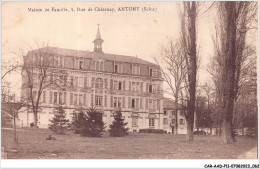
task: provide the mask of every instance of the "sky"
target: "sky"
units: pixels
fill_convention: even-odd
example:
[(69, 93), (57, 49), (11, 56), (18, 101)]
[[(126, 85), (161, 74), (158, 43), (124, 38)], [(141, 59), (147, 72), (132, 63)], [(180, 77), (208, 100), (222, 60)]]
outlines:
[[(41, 42), (45, 41), (50, 46), (72, 49), (89, 51), (93, 51), (93, 41), (95, 38), (97, 30), (97, 24), (100, 24), (100, 28), (101, 36), (104, 41), (102, 50), (106, 53), (134, 56), (154, 63), (153, 57), (158, 53), (160, 46), (164, 44), (168, 38), (175, 40), (179, 38), (180, 34), (179, 11), (178, 2), (84, 2), (2, 2), (2, 62), (16, 58), (7, 53), (13, 50), (18, 49), (26, 43), (31, 44), (37, 41)], [(212, 31), (214, 27), (214, 12), (207, 9), (213, 2), (205, 2), (200, 8), (199, 18), (197, 22), (197, 33), (199, 50), (201, 63), (198, 75), (199, 84), (206, 82), (209, 78), (206, 68), (209, 60), (213, 54)], [(6, 80), (12, 82), (11, 87), (20, 95), (21, 81), (21, 76), (18, 72), (6, 77)], [(88, 11), (89, 8), (95, 9), (100, 8), (113, 8), (116, 10), (121, 7), (139, 7), (139, 11), (118, 11), (114, 12), (106, 11)], [(51, 9), (65, 8), (69, 11), (61, 12), (45, 12), (46, 8)], [(36, 9), (42, 9), (42, 12), (30, 12), (27, 8)], [(78, 8), (87, 10), (72, 12), (71, 7), (75, 10)], [(155, 10), (142, 12), (144, 7)]]

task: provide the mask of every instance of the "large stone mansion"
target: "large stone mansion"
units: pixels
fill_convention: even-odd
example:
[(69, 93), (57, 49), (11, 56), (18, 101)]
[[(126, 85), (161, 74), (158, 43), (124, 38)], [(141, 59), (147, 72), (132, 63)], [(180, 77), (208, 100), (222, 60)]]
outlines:
[[(49, 66), (51, 71), (50, 79), (52, 80), (52, 84), (48, 85), (42, 92), (40, 100), (40, 106), (38, 116), (38, 126), (44, 129), (48, 127), (49, 121), (54, 115), (54, 108), (61, 104), (65, 107), (68, 119), (72, 118), (73, 113), (78, 112), (80, 108), (87, 109), (93, 106), (102, 113), (103, 120), (107, 127), (114, 121), (113, 115), (117, 109), (121, 109), (123, 117), (128, 124), (130, 131), (139, 131), (139, 129), (151, 128), (160, 129), (165, 129), (171, 132), (170, 125), (167, 125), (169, 129), (166, 129), (164, 121), (163, 94), (163, 79), (161, 75), (159, 66), (136, 57), (104, 53), (102, 47), (103, 41), (101, 37), (99, 27), (94, 42), (94, 52), (67, 49), (52, 47), (44, 47), (41, 51), (51, 58)], [(19, 115), (19, 119), (21, 119), (24, 126), (29, 126), (34, 121), (32, 111), (23, 109)], [(21, 91), (21, 95), (22, 99), (28, 97), (28, 87), (26, 75), (23, 70), (22, 74), (23, 83)], [(35, 54), (38, 50), (34, 50), (29, 52), (24, 58), (25, 62), (33, 62)], [(39, 72), (35, 71), (33, 81), (34, 86), (39, 85), (37, 79)], [(34, 91), (35, 96), (37, 91)]]

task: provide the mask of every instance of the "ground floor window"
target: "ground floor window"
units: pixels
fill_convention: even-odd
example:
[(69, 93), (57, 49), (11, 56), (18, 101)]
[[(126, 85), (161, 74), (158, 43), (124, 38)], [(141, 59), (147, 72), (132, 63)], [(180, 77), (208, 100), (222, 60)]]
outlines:
[(149, 127), (154, 127), (155, 126), (154, 123), (154, 118), (150, 118), (149, 121)]
[(166, 125), (168, 125), (168, 119), (166, 118), (163, 119), (163, 124)]
[(102, 96), (96, 96), (95, 103), (96, 106), (101, 106), (102, 104)]
[(180, 125), (184, 125), (184, 119), (180, 119), (179, 122)]
[(136, 126), (134, 127), (138, 126), (138, 117), (133, 117), (132, 120), (132, 126)]

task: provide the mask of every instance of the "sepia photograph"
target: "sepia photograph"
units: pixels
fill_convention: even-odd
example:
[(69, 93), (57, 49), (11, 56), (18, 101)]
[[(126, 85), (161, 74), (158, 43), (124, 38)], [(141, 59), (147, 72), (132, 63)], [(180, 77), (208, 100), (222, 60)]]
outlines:
[[(1, 160), (13, 159), (34, 159), (38, 161), (49, 159), (129, 159), (166, 159), (170, 160), (219, 159), (258, 159), (258, 103), (257, 99), (258, 1), (158, 1), (122, 2), (118, 1), (104, 2), (91, 1), (81, 2), (39, 2), (35, 1), (25, 2), (1, 1)], [(229, 163), (223, 164), (204, 161), (200, 167), (209, 168), (258, 168), (260, 163)]]

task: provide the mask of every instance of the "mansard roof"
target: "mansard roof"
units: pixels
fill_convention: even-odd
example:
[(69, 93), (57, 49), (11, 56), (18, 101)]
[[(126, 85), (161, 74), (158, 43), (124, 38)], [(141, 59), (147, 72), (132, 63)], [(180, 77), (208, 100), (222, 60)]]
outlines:
[(148, 65), (156, 67), (158, 67), (158, 65), (133, 56), (118, 55), (116, 54), (100, 53), (87, 51), (70, 49), (54, 47), (46, 47), (42, 49), (46, 51), (45, 52), (49, 53), (49, 54), (66, 56), (70, 56), (82, 58), (91, 58), (95, 57), (105, 59), (103, 60), (107, 60), (119, 62), (124, 62), (140, 64)]
[[(174, 100), (168, 98), (164, 98), (163, 101), (163, 109), (166, 110), (176, 110), (177, 106), (177, 105), (176, 105)], [(178, 110), (179, 109), (183, 109), (186, 107), (184, 105), (178, 104)]]

